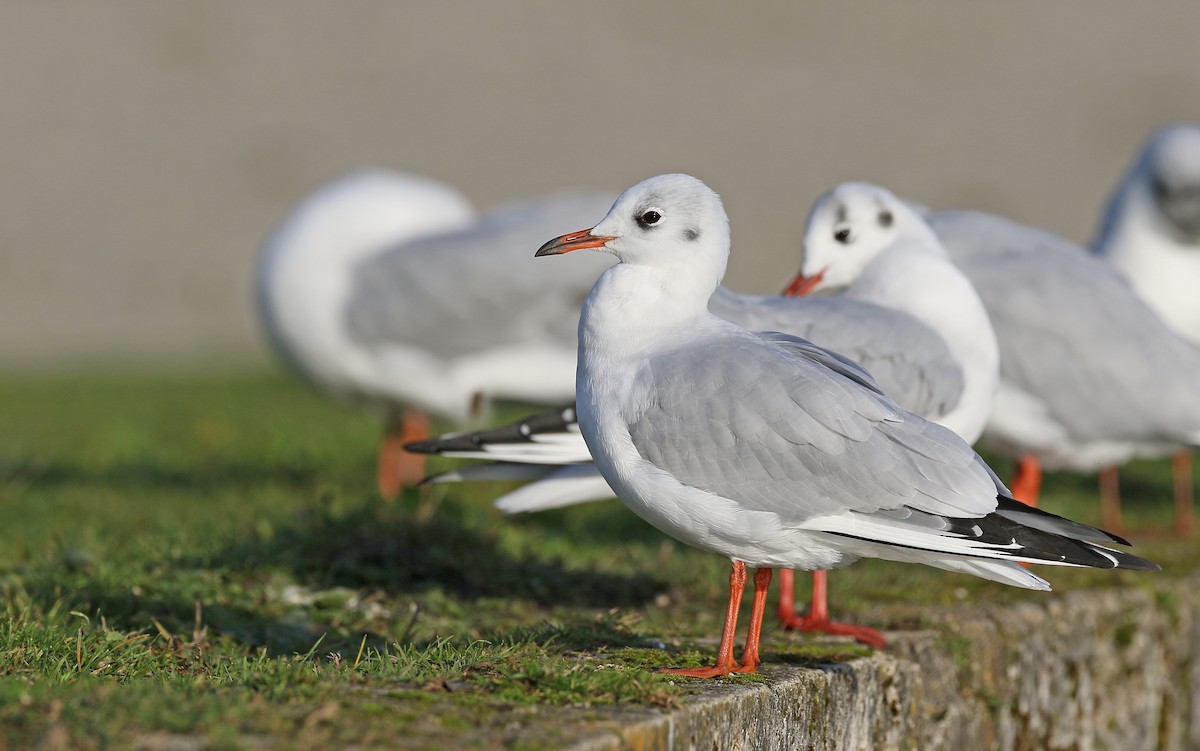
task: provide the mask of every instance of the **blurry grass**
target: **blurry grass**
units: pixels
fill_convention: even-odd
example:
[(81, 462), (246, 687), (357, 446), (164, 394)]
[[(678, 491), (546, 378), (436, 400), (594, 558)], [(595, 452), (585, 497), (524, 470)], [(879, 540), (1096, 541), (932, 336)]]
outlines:
[[(177, 736), (200, 736), (211, 746), (291, 745), (303, 748), (359, 746), (438, 747), (553, 745), (571, 736), (571, 723), (546, 722), (548, 705), (565, 718), (586, 719), (587, 707), (619, 703), (669, 705), (694, 686), (651, 673), (656, 666), (707, 664), (720, 628), (728, 563), (668, 540), (613, 502), (504, 520), (489, 506), (503, 486), (438, 487), (385, 504), (373, 494), (373, 464), (378, 426), (370, 419), (329, 404), (281, 373), (233, 373), (217, 376), (11, 376), (0, 379), (0, 650), (0, 747), (159, 747)], [(830, 581), (836, 614), (884, 627), (908, 624), (909, 605), (999, 601), (1039, 596), (926, 568), (867, 562), (839, 571)], [(1130, 521), (1165, 526), (1171, 517), (1167, 465), (1141, 462), (1123, 475)], [(766, 660), (809, 663), (851, 658), (863, 651), (853, 646), (814, 644), (767, 625)], [(1096, 521), (1094, 478), (1048, 477), (1045, 506), (1085, 521)], [(1058, 589), (1119, 584), (1152, 585), (1152, 576), (1046, 570)], [(1160, 542), (1140, 549), (1172, 569), (1193, 570), (1194, 545)], [(509, 406), (494, 419), (516, 416), (522, 409)]]

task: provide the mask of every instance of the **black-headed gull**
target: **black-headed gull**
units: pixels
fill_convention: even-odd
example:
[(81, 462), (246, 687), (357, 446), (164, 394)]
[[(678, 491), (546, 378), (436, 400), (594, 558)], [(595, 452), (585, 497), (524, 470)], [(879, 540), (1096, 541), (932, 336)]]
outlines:
[[(1200, 126), (1181, 124), (1161, 129), (1149, 139), (1118, 186), (1107, 207), (1093, 251), (1119, 270), (1130, 282), (1136, 291), (1179, 335), (1200, 347), (1200, 210)], [(1190, 452), (1180, 452), (1173, 457), (1176, 507), (1176, 531), (1184, 536), (1193, 533), (1193, 488)]]
[(1116, 189), (1106, 209), (1099, 234), (1093, 246), (1094, 252), (1117, 268), (1151, 307), (1182, 336), (1195, 344), (1200, 344), (1200, 221), (1200, 126), (1181, 124), (1159, 130), (1149, 139)]
[[(987, 419), (998, 380), (998, 348), (982, 302), (919, 215), (886, 190), (872, 185), (847, 183), (820, 197), (810, 213), (805, 233), (803, 270), (790, 287), (839, 289), (837, 296), (802, 298), (741, 295), (719, 286), (707, 305), (711, 313), (747, 329), (776, 331), (799, 336), (848, 357), (869, 371), (886, 394), (907, 410), (950, 428), (970, 443), (979, 437)], [(535, 480), (497, 500), (496, 505), (507, 513), (534, 511), (612, 497), (612, 491), (596, 471), (569, 409), (548, 411), (501, 428), (450, 435), (409, 448), (456, 457), (526, 464), (477, 465), (438, 475), (435, 482), (475, 479)], [(813, 600), (806, 616), (795, 614), (791, 571), (781, 571), (779, 617), (785, 628), (851, 635), (873, 646), (883, 646), (883, 636), (870, 629), (829, 620), (824, 572), (814, 572)]]
[(612, 194), (568, 193), (502, 207), (476, 220), (468, 202), (455, 190), (426, 178), (381, 170), (364, 170), (327, 184), (303, 201), (271, 235), (262, 252), (257, 281), (260, 315), (276, 349), (286, 361), (320, 388), (340, 399), (361, 403), (383, 413), (386, 424), (378, 471), (380, 489), (386, 497), (424, 476), (423, 463), (401, 450), (404, 444), (427, 435), (427, 412), (461, 423), (474, 415), (487, 398), (510, 398), (551, 404), (573, 398), (576, 337), (574, 322), (584, 296), (607, 263), (604, 258), (575, 268), (548, 268), (529, 259), (526, 249), (550, 235), (602, 216), (611, 203)]
[[(773, 568), (828, 569), (865, 556), (921, 563), (1033, 589), (1049, 589), (1048, 583), (1017, 564), (1024, 561), (1091, 567), (1153, 569), (1155, 564), (1099, 544), (1121, 541), (1102, 531), (1024, 506), (1008, 497), (1006, 489), (968, 445), (951, 431), (904, 411), (879, 391), (867, 373), (843, 357), (798, 338), (773, 332), (751, 332), (712, 315), (706, 307), (724, 272), (729, 252), (729, 225), (719, 197), (694, 177), (666, 174), (645, 181), (624, 192), (598, 225), (553, 239), (536, 252), (539, 257), (590, 248), (616, 256), (618, 264), (602, 274), (582, 307), (576, 393), (579, 426), (600, 472), (630, 509), (664, 532), (692, 546), (726, 556), (733, 562), (728, 609), (715, 667), (671, 671), (700, 678), (755, 670), (767, 589)], [(734, 663), (732, 641), (748, 564), (758, 568), (749, 634), (741, 665)]]
[[(950, 429), (970, 444), (981, 434), (989, 416), (998, 383), (999, 349), (986, 309), (968, 279), (951, 262), (936, 235), (919, 213), (887, 190), (869, 183), (842, 183), (816, 201), (806, 223), (801, 269), (786, 291), (790, 294), (839, 293), (835, 300), (869, 302), (913, 317), (943, 340), (962, 375), (961, 391), (954, 402), (939, 404), (913, 398), (904, 389), (877, 381), (886, 394), (907, 410)], [(831, 622), (828, 615), (826, 574), (822, 571), (813, 572), (812, 602), (806, 616), (794, 614), (791, 571), (781, 571), (779, 614), (783, 623), (801, 630), (816, 630), (853, 635), (863, 640), (864, 628)]]
[(973, 283), (989, 312), (1000, 347), (1001, 378), (993, 413), (980, 442), (1021, 462), (1013, 489), (1020, 500), (1035, 503), (1040, 481), (1040, 467), (1084, 472), (1101, 471), (1102, 525), (1122, 529), (1115, 467), (1135, 457), (1162, 457), (1200, 442), (1200, 397), (1193, 374), (1200, 372), (1200, 351), (1174, 334), (1111, 267), (1056, 235), (979, 212), (938, 212), (927, 217), (953, 260)]

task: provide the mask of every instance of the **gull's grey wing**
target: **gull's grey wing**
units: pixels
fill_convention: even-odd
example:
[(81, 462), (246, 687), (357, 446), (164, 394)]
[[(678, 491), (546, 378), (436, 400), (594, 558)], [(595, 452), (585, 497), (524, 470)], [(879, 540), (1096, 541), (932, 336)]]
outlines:
[(904, 509), (961, 517), (981, 517), (996, 509), (997, 486), (972, 449), (950, 431), (904, 411), (870, 386), (864, 371), (841, 357), (801, 339), (778, 334), (756, 335), (730, 328), (730, 334), (705, 346), (694, 346), (657, 355), (646, 363), (637, 383), (646, 390), (643, 408), (630, 423), (630, 435), (641, 456), (686, 484), (732, 499), (749, 510), (771, 511), (791, 523), (852, 510), (864, 513)]
[(1111, 267), (1057, 236), (987, 215), (971, 212), (938, 212), (928, 218), (951, 257), (976, 287), (992, 319), (1000, 348), (1001, 378), (1041, 398), (1056, 419), (1078, 438), (1194, 442), (1200, 425), (1200, 389), (1196, 388), (1196, 374), (1200, 372), (1200, 351), (1176, 336)]
[[(842, 538), (847, 549), (862, 554), (902, 559), (962, 570), (964, 557), (1115, 568), (1157, 569), (1154, 563), (1095, 543), (1119, 540), (1095, 529), (1031, 509), (999, 495), (1002, 489), (977, 454), (951, 431), (903, 410), (873, 389), (861, 368), (810, 343), (780, 334), (756, 335), (730, 327), (727, 335), (651, 357), (637, 379), (637, 414), (628, 424), (633, 445), (642, 457), (680, 482), (734, 501), (742, 513), (771, 513), (779, 517), (781, 532), (798, 527)], [(990, 573), (974, 573), (1014, 583), (994, 570)], [(1040, 579), (1022, 586), (1045, 586)]]
[(870, 372), (881, 389), (904, 409), (934, 420), (954, 409), (961, 399), (964, 386), (964, 374), (941, 336), (913, 316), (869, 303), (840, 297), (789, 298), (740, 295), (721, 287), (708, 305), (711, 312), (744, 328), (757, 331), (773, 330), (795, 335), (846, 356)]
[(533, 253), (549, 238), (597, 223), (610, 208), (614, 196), (604, 193), (565, 193), (534, 202), (515, 204), (492, 211), (470, 228), (402, 244), (365, 261), (355, 271), (345, 310), (345, 324), (353, 340), (368, 346), (400, 342), (448, 356), (473, 352), (507, 342), (550, 340), (573, 346), (579, 309), (599, 274), (615, 260), (602, 254), (582, 254), (566, 263), (535, 263)]

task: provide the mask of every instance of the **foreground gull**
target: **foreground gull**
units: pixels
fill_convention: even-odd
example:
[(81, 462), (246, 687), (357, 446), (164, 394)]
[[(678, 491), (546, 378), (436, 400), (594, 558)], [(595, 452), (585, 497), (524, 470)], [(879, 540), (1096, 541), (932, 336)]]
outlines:
[[(1111, 197), (1093, 251), (1120, 271), (1129, 281), (1140, 296), (1183, 338), (1200, 347), (1200, 160), (1200, 127), (1183, 124), (1162, 129), (1150, 138)], [(1172, 461), (1177, 509), (1192, 509), (1193, 489), (1190, 452), (1176, 453)], [(1176, 532), (1186, 535), (1193, 531), (1191, 515), (1177, 513)]]
[(424, 476), (423, 461), (402, 451), (403, 444), (427, 435), (427, 412), (461, 423), (475, 415), (488, 398), (510, 398), (551, 404), (573, 398), (576, 339), (574, 324), (581, 301), (606, 263), (604, 259), (571, 268), (547, 268), (530, 260), (525, 250), (548, 236), (601, 216), (611, 203), (611, 194), (571, 193), (504, 207), (473, 221), (471, 206), (458, 192), (433, 180), (378, 169), (354, 173), (324, 186), (295, 208), (268, 240), (262, 253), (257, 282), (260, 313), (273, 344), (285, 360), (321, 389), (341, 399), (364, 404), (382, 413), (386, 421), (377, 476), (381, 492), (388, 497)]
[[(1036, 502), (1042, 467), (1083, 472), (1101, 471), (1101, 525), (1118, 531), (1122, 528), (1116, 467), (1135, 457), (1164, 457), (1200, 442), (1200, 391), (1196, 387), (1196, 373), (1200, 372), (1200, 350), (1177, 337), (1112, 268), (1061, 237), (978, 212), (938, 212), (927, 217), (953, 260), (973, 283), (989, 312), (1000, 347), (1001, 379), (993, 413), (981, 440), (984, 445), (1021, 462), (1013, 488), (1016, 497), (1028, 503)], [(1177, 505), (1177, 524), (1188, 528), (1192, 513), (1190, 501)]]
[[(581, 316), (577, 391), (579, 426), (599, 470), (628, 508), (662, 531), (690, 545), (726, 556), (733, 562), (727, 616), (715, 667), (669, 671), (700, 678), (755, 670), (771, 568), (828, 569), (867, 556), (931, 565), (1033, 589), (1049, 589), (1049, 584), (1019, 565), (1019, 561), (1108, 568), (1156, 569), (1153, 563), (1099, 544), (1122, 540), (1096, 529), (1032, 509), (1009, 498), (1006, 489), (967, 444), (950, 431), (905, 411), (881, 393), (865, 371), (842, 357), (798, 338), (773, 332), (753, 333), (712, 315), (706, 307), (726, 268), (730, 229), (719, 197), (697, 180), (680, 174), (649, 179), (624, 192), (599, 225), (546, 242), (538, 257), (591, 248), (615, 255), (620, 263), (602, 274), (585, 302)], [(741, 665), (734, 663), (732, 642), (748, 564), (757, 567), (749, 634)]]
[[(710, 312), (744, 328), (798, 335), (845, 356), (869, 370), (885, 393), (904, 408), (951, 429), (970, 443), (983, 431), (998, 380), (998, 349), (984, 306), (962, 273), (949, 261), (932, 231), (914, 211), (886, 190), (872, 185), (847, 183), (827, 193), (815, 203), (806, 225), (804, 266), (811, 276), (796, 279), (806, 287), (840, 289), (840, 295), (799, 299), (740, 295), (720, 286), (707, 304)], [(613, 493), (597, 472), (575, 424), (572, 408), (540, 413), (510, 426), (444, 437), (409, 448), (449, 456), (527, 463), (468, 467), (433, 478), (437, 482), (477, 479), (537, 480), (499, 499), (496, 505), (508, 513), (539, 510), (611, 497)], [(781, 572), (779, 616), (785, 628), (850, 635), (875, 647), (883, 646), (883, 636), (873, 630), (829, 620), (825, 572), (814, 572), (813, 597), (807, 616), (795, 612), (792, 572)]]

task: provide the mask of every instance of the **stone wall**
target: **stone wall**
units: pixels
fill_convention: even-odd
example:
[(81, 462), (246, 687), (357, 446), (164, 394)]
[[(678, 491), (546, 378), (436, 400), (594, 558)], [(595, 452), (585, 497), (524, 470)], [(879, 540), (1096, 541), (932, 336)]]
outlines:
[(840, 664), (807, 668), (767, 665), (767, 684), (714, 682), (675, 711), (629, 715), (575, 747), (580, 750), (805, 749), (828, 751), (890, 749), (1000, 749), (1004, 751), (1200, 749), (1200, 618), (1200, 576), (1178, 582), (1155, 583), (1156, 588), (1078, 592), (1036, 603), (929, 611), (932, 630), (891, 634), (888, 651)]

